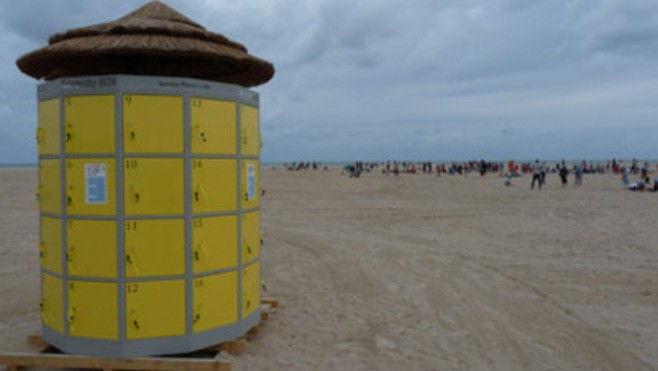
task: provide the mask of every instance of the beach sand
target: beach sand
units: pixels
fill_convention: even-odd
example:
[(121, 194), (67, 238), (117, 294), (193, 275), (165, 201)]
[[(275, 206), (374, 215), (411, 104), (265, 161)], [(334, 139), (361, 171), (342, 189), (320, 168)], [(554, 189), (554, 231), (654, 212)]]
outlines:
[[(262, 252), (262, 276), (267, 282), (266, 296), (279, 299), (280, 307), (242, 355), (229, 357), (235, 370), (624, 370), (658, 370), (658, 194), (625, 192), (618, 177), (611, 175), (585, 175), (583, 187), (561, 188), (556, 175), (549, 175), (543, 192), (529, 190), (530, 177), (514, 178), (514, 186), (506, 189), (497, 175), (440, 176), (430, 175), (386, 176), (378, 172), (355, 179), (340, 175), (340, 170), (291, 172), (263, 166), (262, 228), (265, 242)], [(38, 219), (33, 204), (37, 170), (2, 169), (0, 179), (0, 351), (27, 351), (26, 336), (39, 330)]]

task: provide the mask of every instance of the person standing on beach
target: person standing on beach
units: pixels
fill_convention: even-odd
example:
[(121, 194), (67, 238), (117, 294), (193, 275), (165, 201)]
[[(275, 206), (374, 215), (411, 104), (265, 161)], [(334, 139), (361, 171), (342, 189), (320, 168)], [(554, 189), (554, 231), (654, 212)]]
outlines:
[(539, 190), (541, 191), (542, 187), (541, 172), (542, 174), (542, 167), (538, 159), (537, 159), (533, 165), (532, 166), (532, 172), (533, 176), (531, 184), (531, 189), (534, 189), (535, 181), (537, 181), (539, 186)]
[(568, 182), (568, 177), (569, 171), (567, 166), (565, 165), (561, 165), (559, 171), (559, 175), (561, 179), (561, 181), (562, 187), (566, 187)]
[(575, 170), (575, 186), (580, 186), (582, 185), (583, 175), (584, 169), (582, 165), (574, 165), (575, 167), (574, 172)]

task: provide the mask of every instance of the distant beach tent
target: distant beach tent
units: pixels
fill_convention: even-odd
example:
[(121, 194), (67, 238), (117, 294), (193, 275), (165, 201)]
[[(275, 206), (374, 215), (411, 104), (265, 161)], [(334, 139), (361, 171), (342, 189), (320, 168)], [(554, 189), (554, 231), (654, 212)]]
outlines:
[(72, 30), (51, 36), (48, 46), (22, 56), (17, 62), (18, 67), (26, 74), (38, 79), (52, 80), (65, 77), (113, 74), (171, 76), (196, 78), (250, 87), (262, 84), (270, 80), (275, 73), (272, 63), (248, 54), (246, 47), (219, 34), (213, 33), (161, 2), (153, 1), (115, 21)]

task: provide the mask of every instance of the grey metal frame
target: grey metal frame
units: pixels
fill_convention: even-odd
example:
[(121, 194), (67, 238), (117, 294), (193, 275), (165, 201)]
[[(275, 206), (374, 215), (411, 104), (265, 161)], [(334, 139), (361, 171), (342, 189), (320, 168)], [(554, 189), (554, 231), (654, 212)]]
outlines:
[[(57, 159), (60, 165), (60, 214), (41, 212), (40, 216), (56, 217), (62, 221), (62, 275), (52, 272), (42, 267), (41, 272), (61, 279), (63, 292), (62, 305), (64, 334), (59, 333), (42, 322), (42, 336), (49, 343), (66, 352), (102, 356), (129, 357), (190, 352), (208, 346), (237, 338), (243, 335), (260, 321), (260, 309), (242, 319), (242, 268), (260, 261), (260, 256), (246, 264), (242, 260), (242, 213), (259, 211), (259, 207), (242, 210), (242, 160), (256, 160), (260, 172), (259, 157), (242, 155), (240, 106), (244, 104), (259, 108), (259, 93), (238, 86), (193, 79), (181, 78), (113, 75), (66, 78), (38, 85), (38, 101), (59, 98), (60, 153), (53, 155), (40, 155), (38, 160)], [(171, 95), (183, 97), (184, 140), (183, 153), (177, 154), (125, 154), (123, 146), (123, 98), (124, 94)], [(124, 208), (124, 161), (125, 157), (150, 158), (182, 158), (184, 165), (184, 215), (126, 216)], [(185, 222), (185, 275), (151, 277), (127, 278), (125, 274), (125, 220), (164, 219), (183, 218)], [(128, 340), (126, 333), (126, 282), (145, 282), (166, 279), (185, 279), (185, 335), (137, 340)], [(65, 130), (65, 99), (70, 96), (105, 95), (115, 96), (115, 154), (66, 154)], [(119, 339), (115, 341), (70, 336), (68, 317), (68, 280), (102, 282), (117, 282), (118, 328)], [(67, 269), (67, 222), (67, 220), (116, 220), (117, 252), (117, 278), (70, 276)], [(69, 158), (112, 158), (115, 162), (115, 174), (116, 216), (68, 215), (66, 211), (67, 190), (66, 185), (66, 162)], [(236, 155), (219, 155), (193, 154), (191, 147), (191, 98), (206, 98), (236, 102)], [(195, 274), (193, 270), (192, 218), (235, 215), (237, 219), (237, 266), (214, 271)], [(199, 333), (193, 333), (193, 280), (197, 278), (233, 271), (238, 272), (237, 306), (238, 322)], [(192, 214), (192, 161), (197, 158), (210, 159), (236, 159), (236, 211)]]

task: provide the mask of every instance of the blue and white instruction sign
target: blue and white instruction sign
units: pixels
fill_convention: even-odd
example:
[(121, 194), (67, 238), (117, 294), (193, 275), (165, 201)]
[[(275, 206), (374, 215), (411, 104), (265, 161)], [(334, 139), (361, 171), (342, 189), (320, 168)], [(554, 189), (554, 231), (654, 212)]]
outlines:
[(247, 200), (249, 200), (254, 199), (256, 195), (255, 174), (255, 165), (253, 164), (248, 164), (247, 167)]
[(104, 163), (90, 163), (84, 165), (85, 173), (85, 200), (87, 204), (107, 204), (107, 165)]

